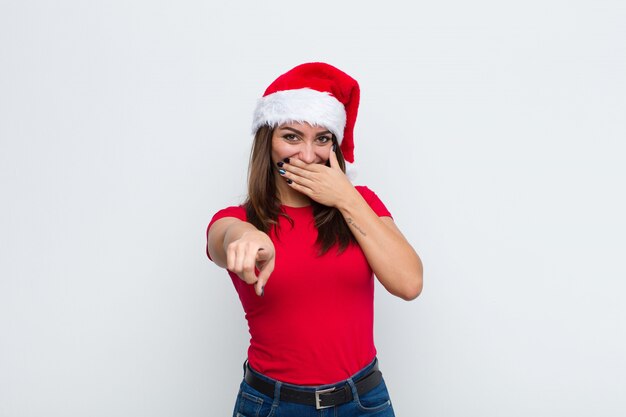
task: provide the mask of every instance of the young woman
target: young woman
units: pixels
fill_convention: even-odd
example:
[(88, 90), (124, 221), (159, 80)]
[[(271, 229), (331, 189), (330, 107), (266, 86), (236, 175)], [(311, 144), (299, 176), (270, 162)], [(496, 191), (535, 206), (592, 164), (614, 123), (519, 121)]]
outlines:
[(215, 214), (207, 230), (207, 254), (216, 264), (227, 269), (245, 310), (251, 337), (244, 373), (233, 416), (289, 417), (331, 415), (336, 416), (393, 416), (393, 408), (377, 362), (373, 334), (374, 275), (389, 292), (406, 300), (417, 298), (422, 288), (422, 264), (417, 254), (396, 226), (389, 212), (374, 192), (363, 186), (353, 186), (346, 174), (346, 163), (353, 163), (353, 130), (358, 108), (360, 92), (357, 81), (338, 69), (325, 63), (308, 63), (296, 67), (279, 77), (268, 87), (255, 109), (253, 127), (255, 135), (249, 169), (248, 196), (243, 205), (224, 209)]

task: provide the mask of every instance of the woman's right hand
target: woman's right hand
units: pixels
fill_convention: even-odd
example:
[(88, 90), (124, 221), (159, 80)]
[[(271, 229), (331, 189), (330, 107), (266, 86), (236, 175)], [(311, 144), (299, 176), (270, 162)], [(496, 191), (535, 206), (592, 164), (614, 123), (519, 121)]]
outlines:
[[(275, 247), (267, 234), (258, 230), (251, 230), (245, 232), (238, 238), (230, 242), (225, 249), (226, 253), (226, 268), (239, 276), (242, 280), (251, 285), (255, 284), (255, 291), (257, 295), (262, 296), (264, 292), (264, 288), (270, 276), (274, 269), (275, 261)], [(258, 269), (258, 276), (256, 272)]]

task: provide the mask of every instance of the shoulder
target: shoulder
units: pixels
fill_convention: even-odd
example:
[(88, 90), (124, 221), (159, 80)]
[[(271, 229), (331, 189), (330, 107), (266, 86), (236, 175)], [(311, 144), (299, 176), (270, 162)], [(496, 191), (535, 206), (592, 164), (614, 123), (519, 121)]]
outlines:
[(240, 205), (236, 206), (230, 206), (222, 209), (216, 212), (213, 217), (235, 217), (246, 216), (246, 210), (244, 206), (243, 205)]
[(247, 220), (247, 216), (245, 208), (241, 205), (237, 206), (232, 206), (224, 208), (216, 212), (213, 216), (207, 228), (207, 231), (213, 223), (220, 219), (228, 217), (233, 217), (245, 221)]
[(354, 185), (355, 189), (365, 198), (367, 196), (375, 195), (375, 194), (369, 187), (362, 185)]
[(366, 186), (359, 185), (354, 187), (361, 195), (367, 203), (376, 213), (380, 217), (386, 216), (391, 217), (391, 215), (389, 211), (385, 205), (375, 192)]
[(369, 203), (376, 200), (380, 201), (380, 199), (374, 191), (372, 191), (369, 187), (361, 185), (358, 185), (354, 187), (368, 203)]

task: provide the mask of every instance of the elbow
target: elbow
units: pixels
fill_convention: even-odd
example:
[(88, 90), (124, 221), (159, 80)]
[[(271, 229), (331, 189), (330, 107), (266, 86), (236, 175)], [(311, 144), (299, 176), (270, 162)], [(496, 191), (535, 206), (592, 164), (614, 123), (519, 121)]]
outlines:
[(423, 267), (421, 261), (417, 257), (417, 262), (413, 265), (406, 265), (393, 271), (390, 271), (389, 275), (384, 276), (375, 273), (379, 280), (387, 290), (391, 294), (400, 298), (406, 301), (411, 301), (415, 299), (421, 294), (423, 286)]
[(417, 298), (421, 294), (423, 286), (423, 265), (420, 258), (416, 254), (416, 263), (411, 270), (410, 276), (406, 278), (405, 283), (402, 293), (403, 294), (399, 294), (399, 297), (406, 301), (411, 301)]
[(423, 287), (423, 269), (420, 261), (419, 268), (406, 279), (405, 284), (399, 294), (396, 294), (405, 301), (411, 301), (417, 298), (421, 294)]
[(417, 298), (421, 294), (423, 286), (421, 276), (418, 282), (414, 284), (408, 285), (398, 296), (406, 301), (411, 301)]

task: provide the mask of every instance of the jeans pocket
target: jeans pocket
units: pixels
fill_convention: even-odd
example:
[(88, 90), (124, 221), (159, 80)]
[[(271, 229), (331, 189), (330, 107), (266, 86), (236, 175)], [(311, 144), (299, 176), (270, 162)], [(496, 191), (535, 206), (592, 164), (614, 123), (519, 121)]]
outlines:
[(358, 408), (364, 412), (371, 413), (378, 413), (389, 408), (389, 414), (384, 414), (386, 415), (393, 416), (393, 412), (391, 408), (391, 400), (386, 386), (383, 379), (380, 384), (371, 390), (364, 394), (359, 396), (356, 400)]
[(240, 394), (238, 401), (237, 417), (258, 417), (264, 402), (261, 398), (255, 396), (244, 391), (243, 390)]
[(241, 385), (236, 403), (234, 417), (267, 417), (272, 414), (272, 400), (248, 386), (244, 381)]

